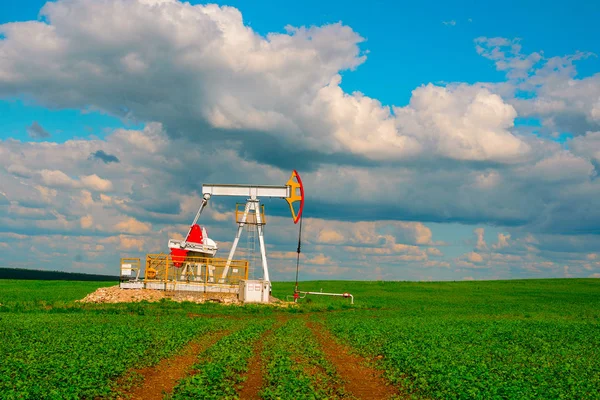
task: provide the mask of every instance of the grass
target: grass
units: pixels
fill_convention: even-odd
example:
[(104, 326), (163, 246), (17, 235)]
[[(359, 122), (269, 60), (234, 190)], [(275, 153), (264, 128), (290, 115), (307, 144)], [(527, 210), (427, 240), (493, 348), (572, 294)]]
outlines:
[(34, 309), (46, 308), (55, 306), (61, 307), (73, 302), (84, 297), (88, 294), (101, 287), (114, 286), (117, 282), (63, 281), (21, 280), (6, 279), (8, 280), (0, 280), (0, 302), (5, 308)]
[[(323, 281), (301, 282), (300, 290), (353, 293), (356, 305), (341, 297), (309, 296), (301, 300), (298, 307), (280, 308), (251, 305), (241, 307), (170, 302), (123, 304), (83, 304), (74, 302), (97, 288), (114, 284), (109, 282), (30, 281), (0, 280), (0, 360), (0, 398), (51, 398), (110, 397), (115, 379), (134, 366), (151, 364), (167, 356), (194, 336), (223, 326), (227, 318), (189, 318), (188, 314), (243, 317), (235, 321), (250, 329), (244, 339), (251, 343), (256, 338), (254, 329), (281, 313), (293, 318), (299, 314), (323, 322), (336, 338), (372, 361), (390, 381), (415, 398), (600, 398), (600, 280), (588, 279), (535, 280), (456, 282), (369, 282)], [(295, 326), (293, 321), (279, 332), (284, 336), (275, 344), (266, 348), (265, 360), (302, 359), (303, 347), (294, 345), (302, 339), (285, 341), (287, 337), (303, 336), (298, 326), (287, 334), (284, 330)], [(203, 380), (202, 387), (228, 385), (218, 373), (221, 363), (235, 363), (243, 373), (247, 352), (236, 362), (234, 345), (228, 352), (208, 351), (215, 366), (209, 386)], [(285, 386), (287, 377), (295, 380), (293, 371), (286, 375), (284, 362), (272, 362), (264, 377), (277, 376)], [(273, 283), (273, 296), (283, 299), (293, 293), (293, 282)], [(193, 380), (177, 390), (200, 392)], [(240, 384), (236, 377), (223, 375), (231, 385)]]
[[(404, 315), (437, 317), (448, 315), (464, 318), (512, 318), (563, 319), (600, 319), (600, 279), (548, 279), (541, 280), (484, 281), (464, 282), (394, 282), (372, 281), (366, 282), (344, 281), (316, 281), (300, 283), (300, 291), (320, 291), (338, 293), (348, 292), (354, 295), (355, 305), (350, 307), (350, 300), (338, 297), (310, 295), (300, 303), (306, 304), (309, 300), (308, 309), (313, 310), (367, 309), (372, 310), (398, 310)], [(292, 293), (294, 284), (286, 282), (274, 284), (273, 296), (281, 298)]]

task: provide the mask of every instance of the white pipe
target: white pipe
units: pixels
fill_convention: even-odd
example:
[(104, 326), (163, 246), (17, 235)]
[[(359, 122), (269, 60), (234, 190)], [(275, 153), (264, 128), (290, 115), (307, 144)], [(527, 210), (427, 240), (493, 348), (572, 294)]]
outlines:
[(270, 279), (267, 261), (266, 250), (264, 240), (264, 234), (263, 229), (260, 212), (260, 203), (256, 200), (255, 206), (256, 220), (259, 237), (259, 244), (261, 255), (262, 264), (263, 270), (263, 279), (270, 283)]
[(306, 295), (310, 294), (315, 295), (326, 295), (330, 296), (349, 297), (351, 298), (351, 304), (353, 304), (353, 295), (349, 293), (332, 293), (316, 292), (312, 292), (298, 291), (298, 293), (303, 293)]

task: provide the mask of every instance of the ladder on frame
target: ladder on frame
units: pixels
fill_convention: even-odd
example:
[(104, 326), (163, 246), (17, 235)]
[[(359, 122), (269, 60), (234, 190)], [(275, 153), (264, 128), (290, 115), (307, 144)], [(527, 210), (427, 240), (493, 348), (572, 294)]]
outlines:
[(256, 252), (257, 230), (257, 226), (253, 224), (246, 224), (247, 235), (246, 258), (249, 264), (249, 268), (248, 279), (256, 279)]

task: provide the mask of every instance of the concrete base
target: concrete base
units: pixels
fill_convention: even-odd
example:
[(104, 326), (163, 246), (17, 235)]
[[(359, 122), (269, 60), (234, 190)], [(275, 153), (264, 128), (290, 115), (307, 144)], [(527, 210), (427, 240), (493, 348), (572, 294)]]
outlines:
[(174, 291), (197, 292), (207, 292), (226, 293), (239, 294), (239, 285), (210, 285), (182, 282), (183, 283), (167, 282), (146, 282), (138, 281), (136, 282), (121, 282), (120, 287), (124, 289), (146, 289), (155, 290)]
[(145, 283), (137, 281), (139, 282), (132, 281), (134, 282), (120, 282), (120, 285), (119, 285), (121, 289), (142, 289), (144, 288), (144, 284)]

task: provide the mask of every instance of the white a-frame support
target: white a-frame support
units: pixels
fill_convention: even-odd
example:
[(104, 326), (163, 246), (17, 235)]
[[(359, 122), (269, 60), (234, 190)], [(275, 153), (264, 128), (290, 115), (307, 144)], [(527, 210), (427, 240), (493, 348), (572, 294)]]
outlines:
[(265, 282), (270, 282), (263, 232), (263, 221), (261, 220), (260, 207), (260, 203), (258, 199), (254, 198), (249, 198), (246, 203), (243, 215), (241, 221), (239, 221), (237, 233), (231, 248), (221, 279), (225, 279), (229, 271), (230, 265), (232, 261), (240, 238), (247, 220), (247, 218), (250, 212), (254, 212), (256, 216), (256, 224), (257, 226), (263, 271), (263, 278)]
[(212, 196), (243, 196), (247, 198), (246, 204), (242, 218), (238, 225), (238, 230), (228, 257), (224, 271), (220, 279), (221, 283), (223, 283), (227, 275), (241, 235), (248, 216), (250, 212), (254, 212), (256, 216), (256, 222), (258, 231), (263, 270), (263, 277), (264, 281), (269, 282), (270, 280), (267, 262), (266, 251), (264, 241), (264, 221), (261, 220), (259, 197), (280, 198), (284, 199), (290, 198), (292, 194), (290, 186), (258, 185), (234, 185), (212, 184), (205, 184), (203, 188), (204, 199), (208, 199)]

